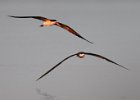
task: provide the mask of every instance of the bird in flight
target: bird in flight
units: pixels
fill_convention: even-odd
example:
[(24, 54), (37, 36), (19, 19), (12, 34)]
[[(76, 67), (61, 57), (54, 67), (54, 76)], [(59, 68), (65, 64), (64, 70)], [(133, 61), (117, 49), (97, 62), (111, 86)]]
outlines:
[(127, 70), (129, 70), (129, 69), (111, 60), (105, 57), (98, 54), (85, 52), (79, 52), (75, 54), (73, 54), (67, 57), (61, 61), (49, 70), (37, 79), (38, 80), (42, 78), (53, 70), (57, 67), (62, 63), (68, 59), (74, 56), (76, 56), (80, 58), (84, 58), (85, 56), (86, 55), (95, 56), (95, 57), (103, 59), (109, 62), (119, 66), (119, 67), (123, 68)]
[(9, 17), (18, 18), (32, 18), (37, 19), (43, 21), (43, 23), (39, 26), (42, 27), (47, 26), (51, 26), (55, 25), (60, 27), (66, 30), (76, 36), (92, 44), (94, 43), (92, 42), (91, 42), (83, 37), (73, 29), (67, 25), (61, 23), (54, 19), (50, 19), (40, 16), (10, 16), (9, 14)]

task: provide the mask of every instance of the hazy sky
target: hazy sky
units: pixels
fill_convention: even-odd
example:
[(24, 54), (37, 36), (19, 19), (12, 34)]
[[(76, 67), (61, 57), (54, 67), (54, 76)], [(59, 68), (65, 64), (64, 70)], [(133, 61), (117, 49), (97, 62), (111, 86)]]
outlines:
[[(88, 100), (139, 100), (140, 96), (140, 77), (139, 79), (140, 73), (140, 45), (139, 47), (140, 39), (140, 11), (139, 13), (140, 3), (138, 0), (68, 0), (70, 1), (62, 0), (39, 0), (0, 0), (0, 28), (0, 81), (1, 79), (0, 88), (0, 100)], [(49, 18), (56, 19), (61, 22), (69, 25), (87, 39), (94, 42), (93, 45), (72, 35), (66, 31), (56, 26), (39, 28), (41, 22), (33, 19), (16, 19), (8, 17), (8, 15), (40, 15)], [(46, 71), (63, 59), (68, 56), (79, 51), (83, 51), (97, 53), (107, 57), (130, 69), (130, 71), (125, 70), (115, 65), (99, 59), (94, 58), (86, 55), (85, 59), (81, 59), (74, 57), (66, 61), (51, 73), (37, 82), (35, 80)]]

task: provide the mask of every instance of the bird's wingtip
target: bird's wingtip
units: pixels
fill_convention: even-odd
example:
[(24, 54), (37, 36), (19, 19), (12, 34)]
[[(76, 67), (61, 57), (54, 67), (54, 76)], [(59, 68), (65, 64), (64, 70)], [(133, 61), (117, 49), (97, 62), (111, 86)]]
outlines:
[(40, 80), (40, 78), (39, 78), (34, 81), (36, 81)]
[(92, 44), (94, 44), (94, 42), (89, 42)]
[(13, 17), (11, 15), (7, 15), (9, 17)]
[(129, 71), (130, 69), (119, 64), (118, 63), (119, 66)]
[(94, 42), (90, 41), (87, 40), (87, 42), (91, 43), (89, 44), (94, 44)]
[(14, 17), (16, 16), (8, 15), (8, 17)]

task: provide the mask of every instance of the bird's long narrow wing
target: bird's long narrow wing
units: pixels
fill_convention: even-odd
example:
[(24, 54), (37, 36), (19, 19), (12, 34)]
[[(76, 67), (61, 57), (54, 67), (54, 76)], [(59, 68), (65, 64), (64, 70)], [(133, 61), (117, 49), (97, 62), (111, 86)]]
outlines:
[(127, 70), (129, 70), (129, 69), (113, 61), (103, 56), (97, 54), (91, 53), (86, 53), (84, 54), (94, 56), (99, 58), (104, 59), (107, 61), (119, 66)]
[(85, 40), (90, 43), (93, 44), (93, 42), (91, 42), (83, 37), (70, 27), (67, 25), (57, 22), (56, 22), (55, 26), (56, 25), (66, 30), (75, 35), (84, 40)]
[(39, 80), (40, 79), (49, 73), (57, 67), (66, 60), (76, 55), (77, 54), (72, 54), (74, 55), (71, 55), (67, 57), (57, 64), (45, 73), (36, 80)]
[(37, 20), (45, 21), (47, 18), (40, 16), (10, 16), (9, 14), (9, 17), (20, 18), (30, 18), (39, 19)]

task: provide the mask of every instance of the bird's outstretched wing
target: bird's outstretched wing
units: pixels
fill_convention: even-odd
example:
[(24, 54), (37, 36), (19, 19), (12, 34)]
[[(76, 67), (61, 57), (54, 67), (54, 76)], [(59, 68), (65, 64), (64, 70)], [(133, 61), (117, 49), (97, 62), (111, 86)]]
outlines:
[(73, 29), (67, 25), (63, 24), (59, 22), (56, 22), (55, 25), (60, 27), (66, 30), (75, 35), (84, 40), (85, 40), (90, 43), (93, 44), (93, 42), (91, 42), (83, 37)]
[(72, 55), (71, 55), (67, 57), (57, 64), (45, 73), (36, 80), (37, 81), (49, 73), (57, 67), (66, 60), (78, 54), (74, 54)]
[[(47, 18), (40, 16), (10, 16), (9, 14), (9, 17), (20, 18), (32, 18), (37, 19), (43, 21), (47, 20)], [(56, 21), (55, 19), (54, 21)]]
[(129, 69), (113, 61), (103, 56), (97, 54), (84, 52), (87, 56), (88, 55), (94, 56), (99, 58), (104, 59), (107, 61), (119, 66), (127, 70), (129, 70)]

